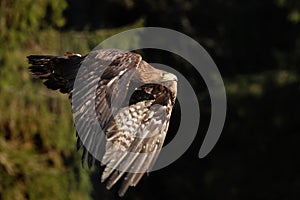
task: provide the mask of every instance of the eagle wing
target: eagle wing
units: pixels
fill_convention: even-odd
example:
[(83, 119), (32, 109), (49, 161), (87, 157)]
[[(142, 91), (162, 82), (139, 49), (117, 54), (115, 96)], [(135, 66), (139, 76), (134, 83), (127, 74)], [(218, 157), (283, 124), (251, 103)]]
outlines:
[[(105, 49), (93, 51), (83, 57), (77, 54), (68, 53), (67, 55), (61, 57), (55, 56), (29, 56), (30, 69), (32, 73), (42, 79), (47, 80), (43, 83), (50, 89), (59, 89), (64, 93), (69, 93), (72, 100), (72, 109), (76, 126), (78, 139), (77, 144), (78, 148), (83, 147), (82, 164), (87, 163), (91, 167), (96, 159), (101, 160), (102, 165), (106, 165), (101, 178), (102, 182), (107, 180), (107, 189), (111, 188), (117, 181), (124, 178), (119, 193), (120, 197), (124, 195), (129, 186), (135, 186), (139, 181), (145, 172), (149, 171), (154, 163), (161, 149), (168, 129), (171, 112), (176, 96), (176, 91), (160, 85), (159, 75), (163, 72), (154, 68), (146, 62), (141, 60), (141, 56), (130, 52), (112, 49), (106, 50)], [(129, 105), (125, 100), (128, 95), (129, 86), (133, 80), (142, 82), (145, 86), (137, 87), (129, 100)], [(155, 82), (156, 80), (158, 84), (147, 84)]]
[(75, 84), (72, 93), (72, 105), (77, 132), (78, 137), (77, 146), (78, 149), (83, 146), (82, 163), (84, 166), (86, 162), (90, 168), (94, 164), (95, 158), (100, 161), (104, 151), (105, 141), (103, 137), (106, 129), (113, 117), (123, 104), (128, 90), (129, 84), (136, 71), (140, 61), (141, 61), (141, 56), (133, 53), (114, 49), (108, 50), (101, 49), (89, 53), (83, 61), (77, 75)]

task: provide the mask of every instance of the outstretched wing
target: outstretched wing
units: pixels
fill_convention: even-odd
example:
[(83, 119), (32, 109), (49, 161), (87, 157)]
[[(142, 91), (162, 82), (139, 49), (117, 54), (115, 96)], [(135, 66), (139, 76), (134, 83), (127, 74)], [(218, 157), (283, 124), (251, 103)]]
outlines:
[(94, 161), (94, 157), (100, 160), (103, 154), (104, 147), (103, 142), (104, 142), (103, 138), (105, 131), (113, 116), (120, 108), (124, 101), (127, 94), (129, 83), (136, 71), (141, 58), (138, 54), (119, 50), (106, 50), (100, 49), (92, 52), (88, 54), (82, 63), (78, 73), (72, 94), (72, 105), (78, 136), (79, 136), (77, 146), (79, 149), (82, 145), (84, 148), (82, 159), (83, 166), (86, 162), (91, 167)]
[[(72, 99), (74, 118), (76, 124), (78, 140), (77, 141), (77, 148), (83, 147), (82, 164), (88, 163), (91, 168), (95, 160), (94, 157), (101, 158), (101, 143), (103, 147), (103, 135), (98, 132), (102, 132), (112, 118), (112, 114), (117, 111), (124, 100), (128, 89), (128, 85), (138, 66), (141, 59), (140, 55), (125, 51), (113, 49), (101, 49), (90, 52), (88, 55), (82, 57), (78, 54), (71, 53), (67, 53), (63, 56), (33, 55), (27, 57), (30, 65), (29, 68), (33, 75), (44, 80), (44, 84), (50, 89), (56, 90), (58, 89), (63, 93), (69, 93)], [(99, 152), (99, 155), (92, 155), (91, 152)], [(97, 126), (100, 122), (101, 127)]]

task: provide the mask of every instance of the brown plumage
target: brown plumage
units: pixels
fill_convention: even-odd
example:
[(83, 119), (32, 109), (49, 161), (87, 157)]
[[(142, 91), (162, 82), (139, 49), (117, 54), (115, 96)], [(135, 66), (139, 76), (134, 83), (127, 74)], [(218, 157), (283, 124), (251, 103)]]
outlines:
[[(63, 56), (42, 56), (36, 55), (28, 56), (28, 60), (31, 65), (29, 69), (37, 77), (44, 80), (44, 84), (51, 89), (58, 89), (63, 93), (69, 94), (73, 104), (78, 105), (73, 110), (76, 126), (78, 139), (77, 148), (84, 147), (82, 159), (83, 166), (86, 162), (91, 167), (95, 160), (101, 147), (106, 146), (101, 156), (101, 164), (105, 166), (101, 179), (102, 182), (107, 181), (106, 185), (109, 190), (119, 179), (123, 179), (119, 192), (120, 197), (124, 195), (129, 186), (135, 186), (142, 177), (145, 172), (149, 172), (154, 164), (161, 149), (166, 135), (173, 106), (175, 102), (177, 91), (177, 79), (173, 74), (154, 68), (142, 59), (140, 55), (130, 52), (113, 49), (94, 50), (84, 57), (78, 54), (68, 53)], [(102, 138), (92, 124), (98, 122), (101, 128), (105, 134), (106, 138)], [(91, 112), (91, 108), (95, 108), (95, 112)], [(94, 106), (88, 106), (94, 102)], [(92, 113), (96, 113), (95, 117)]]

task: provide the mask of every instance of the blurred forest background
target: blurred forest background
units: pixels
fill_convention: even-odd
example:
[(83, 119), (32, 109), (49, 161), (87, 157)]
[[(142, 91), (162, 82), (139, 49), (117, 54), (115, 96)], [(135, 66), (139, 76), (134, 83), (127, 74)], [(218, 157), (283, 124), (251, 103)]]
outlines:
[(106, 191), (104, 184), (100, 184), (100, 167), (89, 170), (81, 167), (80, 154), (75, 147), (76, 141), (70, 105), (67, 96), (49, 90), (38, 81), (34, 80), (28, 72), (27, 55), (34, 54), (63, 54), (66, 50), (85, 54), (106, 38), (121, 31), (136, 27), (151, 26), (170, 28), (184, 33), (197, 40), (209, 53), (216, 63), (224, 79), (228, 101), (227, 119), (221, 137), (213, 151), (203, 159), (198, 159), (198, 152), (207, 129), (210, 116), (210, 101), (204, 83), (200, 76), (192, 76), (187, 63), (165, 52), (145, 53), (146, 61), (157, 61), (174, 66), (190, 79), (199, 96), (201, 113), (201, 119), (199, 132), (193, 144), (183, 156), (170, 166), (144, 177), (137, 187), (129, 190), (124, 199), (300, 199), (300, 126), (298, 114), (300, 110), (299, 102), (300, 98), (300, 0), (188, 0), (164, 0), (160, 1), (148, 0), (106, 0), (102, 1), (90, 0), (0, 0), (0, 185), (0, 200), (47, 199), (112, 199), (116, 197), (112, 191)]

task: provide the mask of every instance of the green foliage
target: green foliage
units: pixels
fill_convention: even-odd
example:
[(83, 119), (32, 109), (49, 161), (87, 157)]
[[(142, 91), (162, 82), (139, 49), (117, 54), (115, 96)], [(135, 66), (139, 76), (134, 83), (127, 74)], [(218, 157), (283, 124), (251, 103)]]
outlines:
[(57, 27), (61, 27), (65, 24), (65, 20), (63, 16), (63, 12), (67, 6), (66, 0), (14, 0), (16, 1), (8, 0), (1, 0), (0, 5), (0, 43), (6, 45), (3, 47), (8, 48), (17, 47), (20, 42), (23, 42), (38, 31), (43, 28)]
[(80, 156), (75, 149), (76, 139), (73, 125), (70, 105), (67, 97), (56, 92), (49, 91), (43, 87), (41, 82), (36, 83), (32, 82), (27, 68), (26, 59), (27, 51), (21, 52), (15, 49), (1, 69), (0, 94), (1, 98), (0, 105), (2, 112), (0, 116), (0, 174), (1, 178), (0, 189), (0, 199), (88, 199), (90, 190), (91, 190), (88, 179), (88, 175), (78, 168), (80, 165)]

